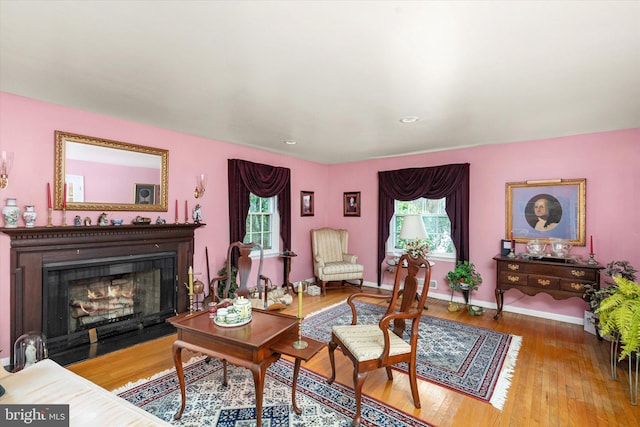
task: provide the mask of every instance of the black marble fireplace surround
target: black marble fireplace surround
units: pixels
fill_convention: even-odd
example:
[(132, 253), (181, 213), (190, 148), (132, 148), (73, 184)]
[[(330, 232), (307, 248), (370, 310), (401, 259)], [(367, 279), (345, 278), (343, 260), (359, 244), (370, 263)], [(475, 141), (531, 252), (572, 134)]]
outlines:
[(194, 231), (203, 224), (165, 224), (161, 225), (141, 225), (70, 227), (49, 227), (2, 229), (11, 239), (11, 342), (24, 333), (38, 330), (46, 335), (50, 358), (63, 365), (69, 364), (172, 333), (174, 328), (165, 322), (166, 318), (187, 310), (186, 288), (177, 284), (187, 282), (188, 267), (192, 264)]

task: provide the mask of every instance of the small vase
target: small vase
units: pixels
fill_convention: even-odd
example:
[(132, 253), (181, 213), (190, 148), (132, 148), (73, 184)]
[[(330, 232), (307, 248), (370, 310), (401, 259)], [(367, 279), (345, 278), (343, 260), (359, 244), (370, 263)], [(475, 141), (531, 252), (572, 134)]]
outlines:
[(20, 208), (17, 206), (15, 198), (6, 198), (6, 205), (3, 207), (2, 212), (5, 222), (5, 228), (17, 228), (17, 224), (20, 212)]
[(470, 285), (466, 283), (462, 282), (460, 282), (460, 288), (465, 300), (465, 305), (468, 305), (469, 303)]
[(25, 210), (22, 215), (25, 222), (26, 229), (27, 228), (32, 228), (35, 226), (35, 222), (37, 217), (37, 213), (34, 210), (34, 206), (32, 205), (28, 205), (24, 207), (27, 210)]

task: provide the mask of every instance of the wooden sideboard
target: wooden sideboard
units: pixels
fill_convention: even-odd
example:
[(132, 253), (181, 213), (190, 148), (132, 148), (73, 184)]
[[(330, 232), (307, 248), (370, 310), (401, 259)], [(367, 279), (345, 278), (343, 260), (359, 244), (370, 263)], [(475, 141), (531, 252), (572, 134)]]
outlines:
[(503, 257), (499, 255), (493, 258), (497, 265), (497, 273), (495, 294), (497, 305), (497, 312), (493, 319), (498, 319), (502, 312), (504, 300), (504, 292), (509, 289), (517, 289), (523, 293), (532, 296), (542, 292), (548, 294), (557, 300), (561, 300), (576, 297), (582, 298), (585, 291), (585, 285), (594, 284), (599, 288), (600, 278), (600, 271), (605, 267), (598, 264), (590, 264), (577, 262), (559, 262), (553, 261)]

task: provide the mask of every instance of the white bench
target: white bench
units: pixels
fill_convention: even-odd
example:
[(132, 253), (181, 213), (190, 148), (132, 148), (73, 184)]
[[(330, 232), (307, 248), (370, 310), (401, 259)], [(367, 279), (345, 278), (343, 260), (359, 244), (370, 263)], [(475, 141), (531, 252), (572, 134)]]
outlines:
[(166, 426), (170, 424), (139, 408), (105, 389), (66, 369), (52, 360), (46, 359), (16, 373), (8, 373), (0, 365), (0, 382), (6, 390), (5, 394), (0, 397), (0, 404), (69, 404), (70, 426), (143, 426), (147, 427)]

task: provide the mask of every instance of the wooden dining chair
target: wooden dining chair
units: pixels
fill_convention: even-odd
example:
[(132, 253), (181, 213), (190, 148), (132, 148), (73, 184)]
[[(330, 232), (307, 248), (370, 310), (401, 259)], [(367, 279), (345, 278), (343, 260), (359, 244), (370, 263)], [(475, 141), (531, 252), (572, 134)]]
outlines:
[[(364, 293), (353, 294), (346, 300), (352, 311), (352, 324), (333, 326), (331, 340), (328, 347), (332, 373), (327, 381), (330, 385), (335, 379), (335, 363), (334, 352), (337, 347), (352, 361), (354, 368), (353, 378), (356, 403), (355, 415), (351, 425), (358, 427), (361, 423), (361, 401), (362, 389), (369, 371), (385, 367), (388, 380), (393, 380), (391, 366), (405, 361), (409, 367), (408, 373), (415, 408), (420, 408), (420, 403), (416, 375), (416, 355), (418, 340), (419, 324), (428, 293), (431, 270), (429, 262), (423, 258), (414, 258), (406, 254), (399, 261), (389, 305), (378, 324), (358, 324), (357, 311), (354, 300), (362, 297), (389, 300), (389, 296)], [(418, 275), (425, 277), (421, 291), (419, 291)], [(406, 260), (406, 267), (400, 267)]]

